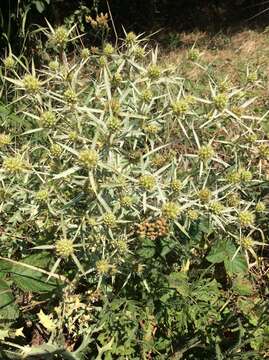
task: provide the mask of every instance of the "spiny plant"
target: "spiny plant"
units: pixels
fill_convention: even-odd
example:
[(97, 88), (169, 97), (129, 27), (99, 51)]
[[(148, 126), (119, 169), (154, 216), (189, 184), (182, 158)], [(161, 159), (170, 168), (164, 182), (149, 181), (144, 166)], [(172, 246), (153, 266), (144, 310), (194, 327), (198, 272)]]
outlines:
[[(261, 265), (263, 248), (267, 246), (266, 205), (262, 198), (264, 189), (268, 191), (268, 174), (269, 146), (268, 135), (263, 131), (266, 115), (256, 116), (252, 92), (257, 80), (245, 83), (243, 87), (216, 81), (208, 75), (208, 88), (201, 94), (189, 92), (179, 68), (173, 66), (161, 67), (158, 62), (158, 49), (149, 49), (145, 38), (127, 32), (118, 49), (108, 42), (101, 48), (82, 48), (72, 59), (66, 52), (66, 44), (79, 38), (64, 26), (54, 29), (50, 26), (44, 33), (48, 36), (47, 50), (48, 60), (38, 69), (32, 60), (26, 63), (13, 56), (3, 59), (4, 79), (8, 84), (10, 105), (3, 107), (0, 138), (0, 237), (1, 241), (0, 288), (6, 294), (0, 301), (3, 324), (0, 335), (4, 356), (11, 358), (36, 358), (57, 355), (67, 359), (120, 359), (219, 358), (235, 358), (245, 353), (260, 359), (269, 350), (262, 344), (268, 336), (268, 323), (264, 318), (264, 298), (255, 284), (252, 273)], [(15, 120), (10, 113), (11, 105)], [(252, 298), (256, 305), (250, 306)]]

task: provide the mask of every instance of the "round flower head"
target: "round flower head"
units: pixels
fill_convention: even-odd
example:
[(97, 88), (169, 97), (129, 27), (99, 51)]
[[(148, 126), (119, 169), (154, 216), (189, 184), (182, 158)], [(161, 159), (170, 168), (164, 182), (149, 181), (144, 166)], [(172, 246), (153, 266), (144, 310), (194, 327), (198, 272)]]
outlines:
[(117, 117), (113, 116), (109, 118), (107, 125), (109, 130), (114, 131), (116, 131), (120, 129), (122, 124), (121, 120)]
[(200, 58), (200, 53), (198, 49), (190, 49), (188, 53), (188, 59), (192, 61), (194, 61), (198, 60), (199, 56)]
[(144, 175), (140, 177), (139, 182), (140, 186), (145, 190), (151, 191), (156, 185), (156, 180), (154, 176), (150, 175)]
[(140, 59), (144, 57), (145, 55), (145, 49), (139, 46), (135, 46), (133, 49), (133, 53), (136, 58)]
[(150, 135), (154, 135), (158, 134), (159, 131), (160, 133), (160, 127), (154, 124), (150, 124), (145, 126), (144, 125), (143, 129), (145, 133)]
[(207, 161), (211, 160), (215, 153), (214, 150), (211, 145), (204, 145), (206, 146), (201, 146), (198, 152), (199, 159), (206, 162)]
[(86, 167), (86, 168), (91, 169), (97, 166), (97, 165), (99, 158), (98, 154), (95, 150), (91, 149), (86, 149), (79, 152), (79, 162)]
[(59, 158), (62, 154), (63, 150), (61, 146), (58, 144), (52, 144), (50, 150), (51, 155), (55, 158)]
[(194, 221), (198, 219), (199, 217), (199, 212), (195, 210), (191, 209), (189, 211), (188, 209), (187, 215), (190, 220)]
[(172, 110), (174, 114), (179, 116), (185, 114), (189, 109), (189, 102), (185, 100), (178, 100), (171, 104), (172, 108)]
[(153, 64), (148, 67), (148, 77), (152, 79), (158, 79), (161, 75), (161, 70), (159, 66)]
[(56, 46), (60, 46), (63, 47), (68, 41), (69, 36), (68, 31), (64, 26), (59, 26), (54, 32), (51, 36), (50, 40), (52, 44)]
[(227, 202), (228, 206), (235, 207), (237, 207), (240, 203), (241, 199), (239, 195), (240, 194), (235, 193), (234, 194), (230, 194), (227, 198)]
[(248, 249), (252, 248), (253, 246), (254, 241), (253, 240), (251, 237), (247, 236), (243, 236), (240, 240), (241, 243), (243, 248)]
[(182, 182), (178, 179), (174, 179), (171, 184), (171, 187), (174, 192), (180, 192), (182, 190), (183, 186)]
[(134, 44), (136, 41), (137, 36), (136, 35), (134, 32), (131, 32), (127, 33), (127, 34), (125, 39), (127, 44)]
[(103, 216), (103, 220), (104, 224), (110, 228), (112, 228), (116, 226), (117, 222), (116, 216), (112, 213), (108, 213)]
[(4, 147), (5, 146), (10, 144), (11, 143), (11, 139), (10, 135), (2, 133), (0, 133), (0, 148)]
[(126, 195), (124, 196), (120, 199), (121, 206), (122, 205), (124, 207), (128, 207), (132, 206), (132, 205), (134, 201), (134, 199), (130, 196)]
[(208, 203), (212, 196), (212, 193), (208, 188), (204, 188), (199, 191), (198, 196), (201, 201), (201, 202)]
[(5, 158), (3, 162), (3, 167), (7, 172), (15, 174), (16, 173), (20, 173), (24, 171), (28, 168), (28, 166), (24, 159), (21, 156), (17, 155), (17, 156)]
[(22, 81), (23, 82), (23, 86), (25, 91), (31, 94), (35, 94), (40, 90), (41, 86), (41, 82), (33, 75), (28, 74), (26, 75), (25, 75)]
[(239, 170), (241, 181), (246, 182), (248, 182), (252, 180), (252, 175), (251, 171), (243, 169), (241, 169)]
[(90, 54), (90, 50), (88, 48), (84, 48), (81, 50), (81, 54), (80, 54), (82, 59), (85, 60), (89, 58)]
[(105, 45), (103, 49), (103, 53), (107, 56), (109, 56), (113, 54), (115, 50), (113, 46), (112, 45), (108, 43), (108, 44)]
[(98, 274), (103, 275), (108, 274), (111, 268), (111, 265), (107, 259), (101, 259), (96, 262), (96, 269), (98, 273)]
[(141, 95), (141, 99), (145, 102), (148, 103), (152, 100), (153, 96), (153, 94), (151, 90), (150, 89), (146, 89), (142, 91), (140, 97)]
[(113, 76), (112, 81), (114, 85), (119, 85), (123, 80), (122, 75), (118, 72), (116, 72)]
[(77, 101), (77, 95), (74, 90), (70, 89), (67, 89), (64, 93), (64, 98), (67, 103), (67, 104), (72, 105), (74, 105)]
[(226, 94), (221, 93), (217, 95), (214, 98), (214, 104), (217, 110), (218, 109), (219, 111), (223, 111), (226, 107), (228, 103), (228, 98)]
[(256, 212), (260, 213), (265, 212), (266, 208), (266, 204), (263, 202), (259, 202), (257, 203), (255, 208)]
[(267, 159), (269, 159), (269, 145), (265, 144), (261, 144), (258, 149), (258, 150), (260, 157)]
[(51, 111), (45, 111), (47, 112), (43, 112), (40, 117), (40, 122), (43, 127), (51, 127), (55, 125), (57, 121), (55, 114)]
[(7, 70), (13, 69), (15, 65), (15, 61), (12, 56), (13, 55), (10, 55), (3, 60), (4, 65)]
[(227, 175), (227, 181), (232, 184), (236, 184), (240, 182), (241, 180), (241, 175), (239, 171), (235, 171), (235, 170), (231, 172)]
[(48, 200), (49, 196), (49, 193), (47, 189), (42, 189), (44, 190), (39, 190), (36, 194), (35, 196), (36, 200), (40, 202), (44, 202)]
[(51, 71), (56, 71), (58, 70), (60, 65), (58, 61), (57, 60), (53, 60), (49, 62), (48, 66)]
[(210, 209), (214, 214), (219, 215), (221, 214), (224, 209), (224, 205), (218, 201), (215, 201), (210, 204)]
[(255, 217), (254, 214), (247, 210), (239, 212), (238, 216), (240, 224), (243, 227), (253, 226), (255, 221)]
[(164, 217), (169, 219), (171, 220), (175, 220), (178, 216), (180, 213), (180, 208), (176, 203), (172, 202), (168, 202), (164, 204), (162, 208), (162, 213)]
[(64, 258), (68, 258), (70, 256), (74, 253), (74, 250), (73, 241), (68, 239), (63, 238), (56, 241), (55, 246), (56, 254)]

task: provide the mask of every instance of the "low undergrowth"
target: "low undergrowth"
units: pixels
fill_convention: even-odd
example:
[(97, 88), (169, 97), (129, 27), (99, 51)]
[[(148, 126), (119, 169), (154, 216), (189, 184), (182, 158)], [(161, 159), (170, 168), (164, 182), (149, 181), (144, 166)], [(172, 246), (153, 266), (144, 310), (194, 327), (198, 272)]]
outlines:
[[(16, 58), (11, 52), (2, 62), (2, 95), (0, 135), (0, 321), (1, 358), (60, 359), (261, 359), (268, 357), (269, 324), (267, 315), (268, 279), (267, 275), (268, 239), (267, 203), (269, 164), (268, 115), (261, 92), (264, 88), (265, 74), (249, 67), (236, 78), (231, 78), (207, 65), (202, 53), (194, 47), (189, 49), (181, 64), (159, 64), (157, 49), (150, 49), (145, 38), (129, 32), (117, 48), (106, 42), (102, 48), (80, 48), (71, 58), (65, 50), (68, 42), (81, 44), (81, 37), (73, 35), (74, 29), (48, 27), (44, 32), (48, 39), (44, 52), (44, 64), (37, 69), (34, 62)], [(202, 68), (202, 74), (196, 81), (186, 77), (186, 72)]]

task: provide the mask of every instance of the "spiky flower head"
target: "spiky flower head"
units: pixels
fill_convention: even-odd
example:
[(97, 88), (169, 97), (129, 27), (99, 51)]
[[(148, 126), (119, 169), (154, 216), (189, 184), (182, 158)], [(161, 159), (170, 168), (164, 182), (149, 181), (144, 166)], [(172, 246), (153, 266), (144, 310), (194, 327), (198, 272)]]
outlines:
[(108, 43), (104, 46), (103, 51), (104, 55), (109, 56), (111, 56), (114, 52), (115, 50), (113, 46), (109, 43)]
[(183, 185), (181, 181), (182, 180), (176, 179), (174, 179), (171, 183), (171, 187), (173, 191), (177, 193), (181, 191), (183, 187)]
[(147, 73), (149, 78), (155, 80), (160, 78), (161, 74), (161, 70), (159, 66), (154, 64), (153, 64), (149, 66), (148, 69)]
[(11, 56), (13, 55), (10, 55), (6, 57), (3, 61), (4, 65), (7, 70), (13, 69), (15, 65), (15, 61), (13, 57)]
[(62, 155), (63, 151), (63, 148), (58, 144), (52, 144), (50, 148), (50, 152), (51, 154), (54, 158), (58, 158)]
[(257, 203), (255, 208), (256, 212), (260, 213), (265, 212), (266, 208), (266, 204), (265, 203), (260, 201), (260, 202)]
[(101, 259), (96, 262), (96, 269), (99, 275), (105, 275), (109, 273), (111, 268), (111, 265), (107, 259)]
[(226, 94), (222, 93), (218, 94), (214, 97), (214, 104), (217, 110), (222, 111), (225, 109), (228, 103), (228, 98)]
[(260, 157), (267, 159), (269, 159), (269, 145), (265, 144), (261, 144), (258, 148), (258, 152)]
[(134, 44), (136, 41), (137, 37), (135, 33), (134, 32), (131, 32), (127, 33), (127, 34), (125, 39), (127, 44)]
[(53, 60), (49, 62), (48, 66), (51, 71), (56, 71), (58, 70), (60, 65), (58, 61), (57, 60)]
[(208, 203), (212, 196), (212, 193), (208, 188), (204, 188), (202, 189), (198, 192), (198, 196), (201, 202)]
[(70, 131), (68, 134), (68, 139), (73, 142), (75, 142), (79, 140), (79, 134), (75, 131)]
[(158, 134), (159, 131), (160, 133), (160, 127), (155, 124), (150, 124), (145, 126), (144, 125), (143, 129), (145, 133), (150, 135), (154, 135)]
[(190, 49), (187, 55), (188, 59), (192, 61), (194, 61), (198, 60), (199, 56), (200, 58), (200, 53), (198, 49), (192, 48), (194, 49)]
[(9, 157), (5, 158), (3, 162), (3, 168), (8, 172), (13, 174), (20, 173), (24, 171), (29, 167), (25, 160), (19, 155), (11, 157)]
[(206, 162), (212, 159), (215, 154), (215, 152), (212, 146), (210, 145), (203, 145), (205, 146), (201, 146), (198, 152), (198, 156), (200, 160)]
[(240, 182), (241, 180), (241, 175), (239, 171), (234, 170), (230, 172), (227, 176), (227, 181), (232, 184), (236, 184)]
[(199, 213), (198, 211), (193, 209), (189, 209), (187, 213), (188, 218), (193, 221), (197, 220), (199, 217)]
[(241, 181), (246, 182), (247, 182), (251, 181), (253, 176), (252, 175), (251, 171), (244, 169), (239, 169), (239, 170)]
[(133, 53), (136, 58), (140, 59), (144, 57), (145, 55), (145, 49), (139, 46), (135, 46), (133, 49)]
[(96, 167), (99, 159), (99, 156), (97, 152), (93, 149), (86, 149), (79, 152), (79, 162), (84, 166), (89, 169)]
[(72, 89), (67, 89), (64, 93), (64, 98), (67, 103), (67, 104), (72, 105), (76, 104), (77, 100), (77, 96), (76, 92)]
[(100, 56), (98, 61), (100, 66), (103, 67), (107, 64), (107, 60), (105, 56)]
[(180, 213), (180, 209), (179, 205), (173, 202), (168, 202), (164, 204), (162, 208), (162, 213), (164, 217), (171, 220), (175, 220), (179, 215)]
[(115, 215), (113, 213), (109, 212), (109, 213), (104, 214), (103, 219), (104, 224), (108, 227), (111, 228), (115, 227), (117, 223), (117, 219)]
[(64, 258), (68, 258), (70, 256), (74, 253), (74, 248), (73, 241), (69, 239), (64, 238), (56, 241), (55, 245), (55, 249), (58, 256), (60, 256)]
[(255, 217), (253, 213), (247, 210), (246, 210), (239, 212), (238, 216), (240, 224), (243, 227), (253, 226), (255, 222)]
[(124, 195), (126, 196), (122, 196), (120, 200), (121, 205), (124, 207), (129, 207), (133, 205), (134, 201), (133, 197), (132, 196)]
[(46, 111), (41, 114), (40, 119), (41, 126), (46, 127), (52, 127), (56, 124), (57, 120), (55, 115), (54, 112), (50, 111)]
[(9, 134), (0, 133), (0, 148), (4, 147), (5, 146), (10, 144), (11, 142), (11, 138)]
[(246, 136), (246, 140), (251, 144), (253, 144), (258, 140), (258, 136), (255, 134), (249, 134)]
[(156, 185), (156, 180), (154, 176), (152, 175), (144, 175), (140, 177), (139, 182), (140, 186), (145, 190), (151, 191)]
[(65, 46), (68, 41), (69, 37), (69, 33), (67, 29), (63, 26), (59, 26), (59, 27), (55, 29), (54, 33), (51, 35), (50, 40), (53, 45), (62, 47)]
[(149, 89), (145, 89), (141, 92), (141, 96), (140, 94), (142, 100), (147, 103), (148, 103), (152, 100), (153, 96), (153, 94), (151, 90)]
[(247, 249), (251, 249), (253, 247), (254, 243), (253, 239), (251, 238), (253, 237), (248, 236), (245, 236), (241, 237), (240, 241), (243, 248)]
[(212, 212), (217, 215), (220, 215), (224, 209), (224, 205), (221, 202), (217, 201), (212, 201), (214, 202), (210, 203), (209, 207)]
[(227, 198), (227, 202), (228, 206), (235, 207), (237, 207), (240, 203), (241, 199), (238, 193), (232, 193), (234, 194), (230, 194)]
[(189, 102), (185, 100), (177, 100), (171, 104), (172, 108), (172, 110), (174, 114), (179, 116), (185, 114), (189, 109)]
[(31, 94), (35, 94), (38, 93), (41, 87), (41, 83), (36, 76), (30, 74), (26, 74), (28, 75), (25, 75), (22, 81), (23, 82), (23, 86), (25, 91)]
[(123, 80), (123, 78), (121, 74), (119, 73), (121, 72), (116, 72), (113, 76), (112, 81), (114, 85), (119, 85)]
[(122, 125), (122, 121), (117, 117), (115, 116), (111, 116), (108, 120), (107, 125), (109, 130), (114, 131), (116, 131), (120, 129)]
[(40, 202), (44, 202), (48, 200), (49, 196), (49, 192), (48, 189), (41, 189), (43, 190), (39, 190), (35, 195), (36, 200)]
[(89, 58), (90, 54), (90, 50), (88, 48), (84, 48), (82, 49), (80, 54), (82, 59), (85, 60)]

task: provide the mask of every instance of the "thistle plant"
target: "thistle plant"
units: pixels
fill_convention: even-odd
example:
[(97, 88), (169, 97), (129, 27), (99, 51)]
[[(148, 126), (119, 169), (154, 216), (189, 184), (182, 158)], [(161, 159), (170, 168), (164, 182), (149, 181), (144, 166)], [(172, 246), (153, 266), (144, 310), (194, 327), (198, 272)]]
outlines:
[[(49, 307), (43, 313), (34, 311), (31, 322), (38, 321), (45, 330), (41, 338), (58, 345), (63, 337), (66, 344), (72, 343), (70, 352), (77, 360), (84, 352), (84, 346), (101, 359), (104, 353), (108, 358), (152, 358), (159, 355), (169, 359), (179, 339), (194, 338), (191, 328), (199, 338), (202, 347), (219, 348), (220, 324), (225, 324), (224, 317), (235, 308), (236, 297), (226, 283), (218, 284), (211, 268), (206, 274), (206, 258), (224, 266), (228, 279), (243, 269), (248, 274), (252, 257), (259, 263), (258, 247), (266, 243), (264, 217), (267, 208), (264, 193), (268, 188), (269, 139), (262, 130), (263, 116), (257, 116), (251, 91), (239, 96), (242, 89), (231, 84), (221, 86), (210, 77), (201, 94), (197, 94), (196, 86), (186, 90), (185, 79), (175, 66), (164, 67), (158, 61), (158, 50), (149, 50), (143, 36), (127, 33), (120, 47), (107, 43), (100, 49), (91, 51), (83, 46), (70, 62), (65, 52), (69, 43), (81, 36), (72, 36), (74, 29), (48, 27), (46, 31), (48, 60), (38, 68), (31, 59), (27, 64), (20, 60), (4, 78), (9, 84), (9, 96), (16, 121), (11, 121), (8, 113), (0, 128), (0, 221), (1, 257), (15, 267), (2, 266), (7, 289), (35, 287), (37, 282), (23, 284), (19, 277), (34, 271), (41, 283), (34, 294), (36, 303)], [(86, 18), (93, 28), (107, 30), (108, 17), (102, 14), (95, 19)], [(195, 63), (201, 55), (193, 48), (188, 57)], [(43, 288), (51, 295), (57, 286), (51, 301), (44, 300)], [(237, 333), (239, 324), (232, 321), (232, 333)], [(24, 326), (28, 324), (24, 310), (20, 315)], [(223, 238), (221, 255), (216, 243)], [(146, 301), (146, 308), (137, 302), (138, 297)], [(5, 59), (2, 66), (11, 69), (11, 64)], [(34, 257), (35, 265), (29, 265), (29, 256)], [(96, 302), (87, 292), (98, 294)], [(247, 141), (252, 134), (257, 135), (253, 141)], [(187, 339), (184, 348), (192, 349)], [(67, 305), (67, 288), (71, 304)], [(227, 250), (222, 248), (226, 243), (231, 247)], [(126, 333), (135, 335), (126, 340)], [(81, 355), (75, 348), (82, 346)]]

